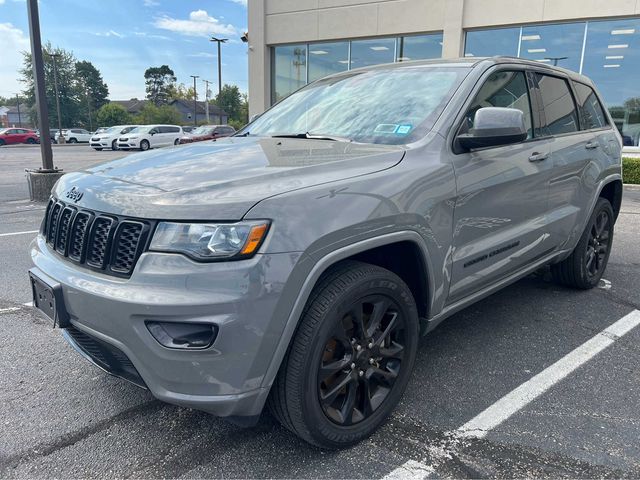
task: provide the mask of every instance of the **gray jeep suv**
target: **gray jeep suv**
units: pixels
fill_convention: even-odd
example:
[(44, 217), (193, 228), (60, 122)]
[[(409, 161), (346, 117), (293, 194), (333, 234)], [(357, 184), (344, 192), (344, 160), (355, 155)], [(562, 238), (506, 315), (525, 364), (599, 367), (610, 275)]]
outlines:
[(393, 410), (409, 381), (420, 337), (455, 312), (548, 264), (558, 282), (584, 290), (596, 286), (606, 267), (622, 195), (620, 136), (589, 78), (564, 70), (511, 57), (393, 64), (346, 72), (315, 81), (279, 103), (230, 139), (137, 154), (62, 177), (54, 189), (41, 230), (30, 248), (34, 266), (30, 273), (36, 306), (52, 318), (72, 347), (101, 368), (145, 388), (161, 400), (251, 424), (267, 406), (284, 426), (312, 444), (327, 448), (348, 446), (371, 434)]

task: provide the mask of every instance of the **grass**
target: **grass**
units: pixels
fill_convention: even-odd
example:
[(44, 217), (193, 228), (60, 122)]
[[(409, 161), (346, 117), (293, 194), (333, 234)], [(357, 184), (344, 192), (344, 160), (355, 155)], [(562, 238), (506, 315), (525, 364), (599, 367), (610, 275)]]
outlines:
[(640, 184), (640, 158), (632, 158), (626, 157), (622, 159), (623, 178), (623, 182), (627, 184)]

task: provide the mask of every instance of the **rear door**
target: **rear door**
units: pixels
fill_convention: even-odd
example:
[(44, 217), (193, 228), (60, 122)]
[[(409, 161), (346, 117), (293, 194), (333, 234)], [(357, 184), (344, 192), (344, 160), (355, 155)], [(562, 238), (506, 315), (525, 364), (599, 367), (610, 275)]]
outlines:
[(562, 76), (538, 72), (534, 72), (533, 80), (541, 109), (541, 124), (537, 130), (539, 137), (551, 139), (551, 162), (553, 169), (549, 192), (549, 232), (553, 244), (561, 248), (581, 227), (580, 219), (585, 215), (584, 208), (589, 198), (593, 198), (594, 178), (589, 179), (590, 171), (596, 164), (598, 153), (601, 148), (594, 132), (588, 129), (582, 129), (574, 93), (569, 79)]
[(483, 76), (481, 86), (468, 106), (458, 133), (465, 133), (472, 126), (474, 113), (480, 108), (493, 106), (519, 109), (523, 111), (528, 132), (528, 139), (521, 143), (474, 150), (454, 156), (454, 166), (458, 191), (455, 204), (451, 282), (448, 302), (452, 303), (502, 279), (548, 254), (553, 249), (548, 238), (547, 201), (552, 165), (549, 159), (550, 139), (537, 139), (534, 128), (538, 123), (538, 108), (533, 108), (527, 73), (522, 67), (500, 67), (491, 70)]

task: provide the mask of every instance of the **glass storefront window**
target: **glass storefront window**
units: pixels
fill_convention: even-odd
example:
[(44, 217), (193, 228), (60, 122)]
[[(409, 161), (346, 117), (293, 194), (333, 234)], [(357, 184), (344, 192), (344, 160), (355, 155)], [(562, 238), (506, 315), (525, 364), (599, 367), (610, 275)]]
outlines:
[(309, 83), (328, 75), (348, 70), (349, 42), (344, 42), (309, 44), (309, 64), (308, 81)]
[(374, 65), (394, 62), (395, 54), (396, 38), (384, 38), (380, 39), (351, 41), (351, 67), (352, 69)]
[(585, 23), (579, 23), (527, 26), (523, 27), (520, 42), (520, 57), (562, 67), (579, 72), (584, 35)]
[(443, 34), (433, 34), (431, 35), (411, 36), (399, 38), (396, 55), (396, 61), (400, 62), (405, 61), (439, 58), (442, 56), (442, 48)]
[(469, 31), (466, 33), (465, 44), (465, 56), (471, 56), (482, 57), (499, 55), (512, 56), (517, 56), (518, 50), (518, 40), (520, 33), (520, 27), (514, 28), (505, 28), (485, 30)]
[(273, 104), (303, 86), (307, 83), (307, 45), (292, 45), (275, 47), (274, 50), (272, 70), (273, 74), (272, 84), (273, 86), (272, 98)]
[(640, 146), (640, 19), (626, 19), (612, 21), (592, 21), (588, 23), (582, 72), (593, 80), (623, 137), (624, 146)]

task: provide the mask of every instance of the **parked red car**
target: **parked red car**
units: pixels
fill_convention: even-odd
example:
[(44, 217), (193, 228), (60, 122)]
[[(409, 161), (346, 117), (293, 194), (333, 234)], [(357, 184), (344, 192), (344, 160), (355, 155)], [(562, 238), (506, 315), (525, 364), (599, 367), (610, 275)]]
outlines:
[(182, 137), (179, 142), (181, 144), (191, 143), (209, 140), (216, 140), (216, 139), (230, 136), (236, 133), (236, 131), (233, 127), (226, 125), (206, 125), (197, 128), (189, 134)]
[(32, 130), (20, 128), (5, 128), (0, 130), (0, 146), (23, 143), (32, 144), (39, 143), (40, 139), (36, 132)]

